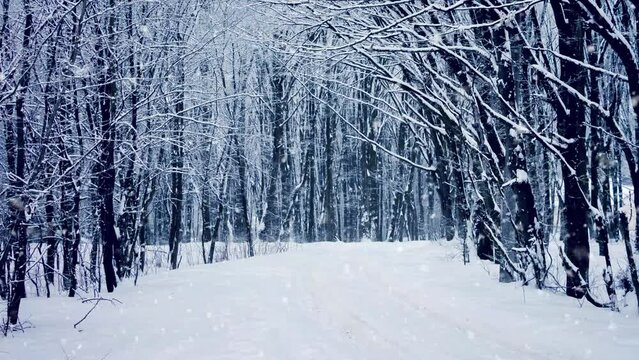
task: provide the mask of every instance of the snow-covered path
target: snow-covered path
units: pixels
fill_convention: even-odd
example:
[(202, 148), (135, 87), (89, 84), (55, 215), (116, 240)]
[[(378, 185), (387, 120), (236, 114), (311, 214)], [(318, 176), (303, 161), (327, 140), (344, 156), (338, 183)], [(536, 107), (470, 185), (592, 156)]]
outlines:
[(22, 317), (36, 327), (0, 340), (0, 359), (140, 359), (149, 360), (172, 359), (555, 359), (636, 359), (639, 352), (639, 320), (636, 315), (623, 315), (592, 308), (587, 304), (581, 309), (577, 302), (566, 297), (519, 286), (497, 284), (495, 270), (477, 262), (464, 267), (449, 244), (418, 242), (402, 244), (321, 244), (305, 245), (288, 253), (185, 269), (142, 278), (138, 287), (124, 283), (113, 295), (123, 303), (115, 306), (104, 302), (76, 330), (72, 326), (92, 307), (75, 299), (26, 299)]

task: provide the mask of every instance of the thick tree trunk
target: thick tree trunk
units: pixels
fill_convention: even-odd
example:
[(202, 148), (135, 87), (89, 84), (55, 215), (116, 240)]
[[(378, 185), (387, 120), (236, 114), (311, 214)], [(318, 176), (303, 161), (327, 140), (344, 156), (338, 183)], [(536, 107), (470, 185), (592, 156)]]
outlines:
[(456, 145), (460, 143), (461, 139), (457, 139), (453, 144), (452, 149), (454, 162), (452, 172), (453, 170), (453, 178), (455, 185), (455, 202), (454, 200), (455, 208), (455, 230), (459, 238), (465, 241), (467, 233), (467, 225), (470, 213), (466, 199), (466, 195), (465, 188), (463, 171), (464, 165), (462, 162), (462, 158), (460, 146)]
[(27, 262), (27, 222), (30, 217), (28, 199), (24, 194), (25, 189), (26, 159), (26, 147), (25, 120), (26, 116), (24, 107), (26, 94), (30, 79), (30, 60), (28, 56), (33, 28), (33, 19), (31, 3), (29, 0), (23, 0), (23, 6), (25, 13), (25, 20), (23, 34), (22, 47), (24, 52), (22, 62), (22, 76), (19, 82), (19, 88), (15, 104), (15, 172), (10, 180), (14, 190), (12, 195), (9, 199), (13, 222), (9, 223), (10, 231), (13, 235), (9, 241), (9, 249), (12, 253), (14, 261), (12, 276), (7, 307), (8, 319), (9, 324), (14, 325), (18, 322), (19, 311), (22, 298), (26, 297), (25, 281)]
[[(564, 245), (567, 258), (570, 262), (566, 272), (567, 276), (566, 289), (568, 296), (582, 298), (588, 290), (589, 260), (590, 253), (588, 229), (588, 206), (584, 193), (587, 189), (587, 163), (585, 141), (586, 129), (584, 104), (562, 87), (559, 91), (566, 109), (557, 106), (557, 125), (559, 134), (570, 141), (560, 150), (565, 161), (562, 165), (562, 174), (564, 182), (564, 200), (563, 217), (565, 221), (565, 234)], [(551, 1), (558, 30), (559, 50), (561, 54), (578, 61), (584, 61), (584, 23), (575, 4), (564, 4), (557, 0)], [(587, 80), (585, 68), (570, 61), (561, 60), (561, 80), (583, 94)]]
[(73, 208), (71, 214), (71, 230), (72, 228), (71, 238), (72, 242), (69, 257), (69, 263), (70, 269), (69, 273), (70, 277), (69, 290), (68, 297), (74, 297), (77, 289), (78, 288), (77, 269), (79, 253), (79, 247), (81, 240), (81, 236), (79, 224), (80, 196), (80, 190), (74, 187), (73, 200)]
[(500, 230), (498, 225), (500, 217), (499, 213), (490, 209), (495, 209), (494, 198), (489, 189), (489, 180), (482, 170), (480, 161), (477, 159), (474, 172), (476, 179), (474, 182), (479, 196), (473, 208), (473, 234), (476, 244), (477, 257), (482, 260), (496, 261), (494, 242), (493, 238), (499, 236)]
[[(101, 116), (100, 129), (102, 137), (100, 144), (100, 154), (99, 161), (95, 166), (96, 170), (99, 201), (99, 227), (102, 240), (103, 252), (103, 264), (105, 275), (105, 281), (108, 292), (113, 292), (117, 284), (114, 262), (118, 262), (115, 252), (118, 246), (118, 239), (115, 230), (115, 216), (113, 202), (116, 174), (114, 165), (115, 133), (114, 119), (116, 90), (115, 74), (116, 70), (114, 60), (110, 52), (108, 44), (112, 43), (115, 30), (115, 15), (112, 11), (108, 18), (107, 33), (107, 44), (101, 45), (99, 62), (103, 71), (99, 80), (99, 107)], [(115, 8), (115, 0), (109, 0), (110, 8)]]
[[(520, 256), (530, 262), (535, 276), (536, 284), (539, 289), (544, 287), (546, 268), (544, 243), (539, 226), (537, 209), (529, 176), (525, 141), (520, 133), (511, 127), (505, 135), (506, 160), (508, 169), (506, 178), (512, 191), (512, 200), (515, 207), (511, 225), (516, 237), (516, 245), (526, 251)], [(508, 27), (500, 32), (501, 36), (497, 36), (499, 46), (504, 51), (510, 51), (511, 57), (505, 56), (501, 57), (499, 74), (500, 78), (500, 93), (503, 99), (512, 107), (517, 108), (524, 112), (530, 107), (530, 103), (527, 84), (527, 67), (523, 58), (524, 46), (520, 33), (515, 29)], [(505, 37), (506, 33), (510, 35), (510, 47)], [(503, 108), (504, 112), (507, 113), (507, 109)], [(507, 199), (511, 194), (506, 194)]]
[(444, 144), (447, 142), (440, 136), (436, 136), (434, 148), (437, 161), (436, 171), (437, 175), (437, 186), (441, 211), (441, 218), (440, 225), (447, 241), (453, 240), (455, 233), (455, 226), (453, 216), (451, 188), (450, 187), (450, 166), (449, 161), (445, 155), (445, 151)]
[(205, 264), (208, 263), (208, 259), (206, 255), (205, 244), (212, 240), (211, 212), (211, 203), (210, 190), (209, 185), (205, 183), (203, 186), (200, 207), (201, 211), (202, 223), (202, 232), (201, 237), (202, 251), (203, 261)]
[(275, 72), (271, 80), (272, 98), (273, 111), (271, 120), (272, 134), (273, 138), (269, 184), (267, 191), (267, 205), (263, 220), (264, 224), (264, 228), (260, 236), (264, 241), (273, 241), (278, 240), (281, 234), (279, 232), (283, 225), (282, 223), (284, 195), (287, 196), (286, 185), (288, 175), (288, 171), (286, 151), (286, 140), (285, 136), (287, 111), (286, 86), (286, 78), (284, 73), (285, 69), (277, 62), (282, 60), (276, 58), (273, 71)]
[(238, 169), (241, 211), (242, 222), (246, 228), (246, 232), (248, 248), (248, 257), (254, 257), (255, 253), (252, 228), (251, 223), (251, 215), (249, 205), (249, 189), (247, 185), (247, 167), (245, 149), (244, 145), (240, 147), (237, 137), (233, 137), (237, 148)]
[[(118, 277), (131, 276), (131, 268), (132, 260), (130, 255), (134, 253), (133, 249), (136, 245), (135, 232), (137, 226), (136, 221), (138, 217), (137, 213), (139, 196), (138, 191), (139, 186), (135, 182), (136, 177), (135, 170), (138, 154), (137, 134), (138, 130), (138, 102), (139, 95), (137, 87), (139, 85), (135, 84), (130, 96), (131, 116), (130, 126), (128, 130), (131, 150), (125, 161), (125, 166), (124, 175), (121, 182), (123, 211), (118, 221), (118, 225), (121, 237), (119, 250), (121, 262), (118, 268)], [(128, 60), (129, 73), (132, 78), (141, 78), (136, 61), (134, 48), (131, 48)], [(133, 14), (132, 5), (129, 5), (127, 13), (127, 25), (129, 28), (129, 39), (133, 44)]]
[[(361, 238), (369, 240), (382, 241), (379, 208), (379, 163), (377, 151), (374, 145), (369, 142), (363, 141), (360, 146), (360, 168), (362, 173), (361, 192), (362, 199), (360, 212), (361, 212), (360, 224), (361, 230)], [(361, 131), (370, 139), (374, 140), (376, 136), (376, 132), (375, 128), (378, 114), (369, 104), (371, 99), (371, 95), (374, 90), (374, 80), (370, 77), (365, 77), (362, 81), (363, 90), (362, 93), (362, 102), (359, 106), (359, 115), (361, 119)]]
[[(403, 210), (405, 199), (404, 187), (394, 190), (394, 197), (392, 205), (392, 214), (388, 230), (388, 234), (386, 238), (387, 241), (403, 241), (403, 225), (404, 215)], [(406, 156), (406, 145), (408, 133), (408, 124), (400, 123), (397, 138), (397, 154), (401, 156)], [(400, 165), (398, 172), (398, 177), (400, 181), (404, 181), (404, 166)]]
[[(184, 126), (182, 118), (184, 115), (184, 94), (182, 90), (175, 107), (174, 130), (174, 136), (171, 148), (172, 169), (171, 176), (171, 201), (170, 205), (171, 213), (171, 220), (169, 232), (169, 257), (171, 269), (177, 269), (178, 265), (178, 259), (179, 247), (182, 240), (182, 218), (184, 198), (183, 179), (184, 153)], [(183, 85), (184, 76), (183, 71), (180, 76)]]
[(215, 256), (216, 242), (220, 240), (220, 235), (221, 223), (224, 216), (224, 207), (223, 202), (220, 201), (218, 205), (217, 218), (213, 229), (212, 234), (211, 242), (208, 255), (208, 263), (212, 263), (215, 262)]

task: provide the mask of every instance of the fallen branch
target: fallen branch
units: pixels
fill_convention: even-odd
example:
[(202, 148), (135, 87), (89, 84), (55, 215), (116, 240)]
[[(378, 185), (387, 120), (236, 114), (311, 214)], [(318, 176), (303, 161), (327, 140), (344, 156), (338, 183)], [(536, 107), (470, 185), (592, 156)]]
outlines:
[(113, 304), (116, 302), (120, 304), (122, 304), (122, 302), (117, 299), (113, 298), (112, 299), (108, 299), (100, 297), (101, 298), (96, 298), (86, 299), (82, 300), (82, 303), (86, 303), (88, 302), (95, 301), (94, 305), (92, 307), (79, 321), (74, 324), (74, 328), (78, 329), (77, 328), (77, 326), (87, 319), (88, 317), (98, 305), (101, 301), (107, 301)]

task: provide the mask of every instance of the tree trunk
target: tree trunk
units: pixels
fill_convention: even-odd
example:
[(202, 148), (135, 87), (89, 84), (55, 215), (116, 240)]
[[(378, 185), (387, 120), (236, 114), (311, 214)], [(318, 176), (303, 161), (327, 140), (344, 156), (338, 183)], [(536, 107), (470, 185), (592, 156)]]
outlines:
[(255, 253), (253, 238), (253, 233), (251, 223), (251, 218), (249, 206), (249, 190), (247, 184), (247, 172), (246, 155), (240, 151), (244, 152), (246, 151), (244, 146), (240, 147), (237, 137), (235, 135), (234, 139), (237, 149), (238, 169), (240, 193), (241, 212), (242, 220), (246, 228), (248, 249), (248, 257), (254, 257)]
[(325, 162), (324, 166), (325, 170), (325, 177), (323, 205), (325, 214), (323, 224), (324, 231), (323, 232), (324, 239), (328, 241), (333, 241), (337, 239), (337, 225), (335, 205), (335, 195), (334, 190), (335, 186), (335, 182), (333, 170), (334, 158), (334, 142), (336, 134), (336, 127), (334, 115), (328, 113), (324, 113), (325, 147)]
[(287, 173), (286, 140), (285, 135), (287, 110), (285, 68), (277, 62), (283, 59), (275, 58), (273, 68), (274, 73), (271, 79), (272, 97), (273, 112), (271, 122), (273, 140), (272, 147), (272, 153), (266, 209), (263, 221), (265, 225), (260, 237), (266, 241), (274, 241), (280, 238), (279, 232), (282, 227), (282, 210), (283, 197), (287, 195), (285, 192)]
[[(588, 205), (583, 193), (587, 188), (587, 163), (582, 155), (586, 154), (585, 139), (586, 132), (584, 104), (562, 87), (559, 92), (566, 108), (556, 107), (558, 132), (563, 138), (571, 140), (560, 150), (565, 160), (562, 164), (562, 174), (564, 182), (564, 201), (563, 216), (565, 223), (566, 236), (564, 242), (566, 255), (571, 264), (566, 270), (567, 279), (566, 286), (568, 296), (582, 298), (588, 290), (589, 258), (590, 254), (588, 228)], [(584, 23), (575, 4), (564, 4), (557, 0), (551, 1), (558, 30), (559, 50), (561, 54), (578, 61), (584, 61)], [(561, 80), (583, 94), (586, 83), (586, 71), (582, 66), (566, 60), (561, 60)]]
[[(183, 119), (184, 113), (184, 90), (182, 89), (179, 94), (175, 109), (173, 136), (173, 141), (171, 147), (172, 170), (171, 173), (171, 201), (170, 205), (171, 211), (171, 221), (169, 233), (169, 257), (171, 269), (177, 269), (178, 265), (178, 260), (179, 246), (182, 240), (182, 219), (184, 196), (183, 182), (184, 152), (184, 123)], [(181, 86), (184, 86), (184, 73), (183, 64), (181, 64), (179, 77)]]
[[(362, 233), (361, 237), (368, 240), (381, 241), (382, 239), (380, 232), (379, 199), (378, 158), (377, 151), (374, 145), (369, 142), (363, 141), (360, 146), (360, 156), (362, 176), (361, 190), (362, 196), (361, 213), (360, 224)], [(362, 81), (363, 88), (362, 95), (362, 104), (359, 104), (359, 115), (361, 118), (361, 132), (374, 141), (376, 134), (375, 126), (377, 113), (369, 104), (374, 90), (374, 80), (370, 77), (365, 77)]]
[[(99, 227), (102, 240), (103, 252), (103, 264), (105, 275), (105, 281), (108, 292), (113, 292), (118, 283), (113, 263), (118, 261), (114, 250), (118, 247), (118, 239), (115, 230), (115, 217), (113, 203), (116, 173), (114, 165), (115, 133), (114, 119), (115, 105), (114, 101), (116, 94), (115, 69), (115, 62), (109, 49), (115, 33), (115, 13), (111, 11), (108, 19), (106, 44), (101, 45), (99, 63), (98, 68), (106, 69), (102, 71), (99, 81), (99, 107), (101, 116), (100, 129), (102, 137), (100, 141), (100, 154), (99, 161), (95, 166), (99, 199)], [(115, 6), (115, 0), (110, 0), (109, 5), (113, 10)]]
[(309, 183), (307, 198), (308, 199), (307, 203), (301, 205), (306, 205), (306, 240), (309, 242), (317, 242), (316, 205), (316, 182), (317, 182), (316, 178), (315, 135), (317, 128), (316, 124), (318, 119), (317, 112), (317, 107), (315, 103), (315, 97), (314, 95), (308, 98), (308, 112), (311, 117), (310, 127), (307, 141), (308, 143), (306, 173)]
[(14, 189), (13, 195), (9, 199), (13, 221), (9, 224), (11, 233), (15, 234), (9, 242), (9, 249), (12, 253), (14, 258), (13, 275), (11, 280), (7, 310), (9, 324), (13, 325), (17, 324), (21, 299), (26, 297), (25, 281), (27, 262), (27, 222), (30, 217), (28, 199), (24, 194), (26, 185), (24, 181), (26, 170), (26, 147), (25, 120), (26, 116), (24, 106), (26, 94), (30, 79), (30, 64), (29, 53), (33, 24), (32, 8), (30, 0), (23, 0), (23, 6), (25, 13), (25, 19), (22, 44), (23, 52), (22, 67), (21, 72), (22, 76), (19, 82), (19, 88), (15, 104), (15, 173), (10, 177), (11, 185)]

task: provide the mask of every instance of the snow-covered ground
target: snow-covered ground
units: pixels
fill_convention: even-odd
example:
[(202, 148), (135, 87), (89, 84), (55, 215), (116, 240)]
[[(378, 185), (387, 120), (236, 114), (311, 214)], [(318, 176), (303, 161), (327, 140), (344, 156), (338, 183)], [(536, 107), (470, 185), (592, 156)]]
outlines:
[(113, 295), (119, 302), (102, 302), (77, 328), (73, 327), (94, 305), (67, 298), (28, 298), (23, 303), (22, 316), (32, 327), (0, 339), (0, 359), (123, 359), (161, 360), (166, 359), (516, 359), (636, 359), (639, 353), (639, 318), (632, 309), (617, 313), (594, 308), (561, 295), (515, 284), (498, 284), (496, 268), (476, 261), (467, 266), (462, 265), (455, 245), (430, 242), (370, 243), (348, 244), (322, 243), (295, 247), (286, 253), (159, 273), (141, 278), (137, 287), (129, 283), (122, 284)]

